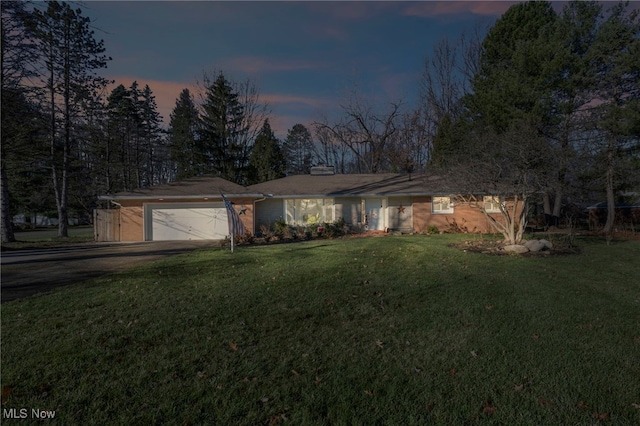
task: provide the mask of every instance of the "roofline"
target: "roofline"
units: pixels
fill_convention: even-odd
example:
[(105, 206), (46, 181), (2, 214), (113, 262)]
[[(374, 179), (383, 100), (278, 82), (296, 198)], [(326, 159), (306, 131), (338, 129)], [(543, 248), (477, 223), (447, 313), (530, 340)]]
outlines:
[(343, 194), (344, 193), (337, 194), (333, 193), (323, 194), (291, 194), (283, 195), (265, 194), (264, 197), (275, 199), (298, 198), (342, 198), (365, 197), (379, 197), (414, 196), (447, 195), (445, 196), (456, 194), (453, 192), (418, 192), (404, 193), (386, 192), (384, 193), (365, 193)]
[[(104, 195), (98, 196), (98, 200), (157, 200), (161, 199), (165, 200), (172, 199), (192, 199), (215, 198), (222, 199), (220, 193), (216, 194), (185, 195), (125, 195), (121, 196), (115, 195)], [(264, 194), (251, 193), (245, 194), (241, 194), (225, 193), (224, 196), (228, 198), (241, 198), (252, 197), (261, 198), (265, 196)]]
[[(418, 196), (453, 196), (462, 192), (450, 191), (414, 192), (392, 192), (374, 193), (327, 193), (285, 194), (254, 193), (240, 194), (226, 193), (224, 197), (231, 198), (256, 198), (279, 199), (304, 198), (341, 198), (364, 197), (385, 197)], [(98, 196), (98, 200), (166, 200), (189, 199), (199, 200), (206, 198), (221, 199), (220, 194), (201, 194), (199, 195), (124, 195), (120, 196), (116, 195), (104, 195)], [(490, 195), (489, 193), (479, 192), (475, 195)]]

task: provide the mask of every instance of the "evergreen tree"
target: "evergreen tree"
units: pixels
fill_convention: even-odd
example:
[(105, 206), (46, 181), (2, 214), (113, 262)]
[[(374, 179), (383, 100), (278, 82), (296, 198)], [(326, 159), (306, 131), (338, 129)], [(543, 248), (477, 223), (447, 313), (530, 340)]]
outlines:
[(508, 129), (511, 123), (525, 121), (537, 127), (548, 121), (550, 112), (547, 108), (551, 89), (546, 82), (555, 70), (550, 69), (554, 66), (553, 57), (558, 50), (553, 38), (557, 16), (548, 1), (532, 1), (511, 6), (490, 30), (482, 44), (482, 52), (479, 71), (474, 77), (472, 83), (473, 94), (466, 97), (464, 103), (474, 120), (479, 121), (499, 133)]
[(557, 225), (563, 200), (570, 178), (567, 174), (576, 151), (571, 139), (575, 137), (579, 116), (578, 112), (591, 98), (585, 96), (585, 73), (583, 57), (589, 44), (590, 28), (594, 27), (600, 6), (590, 3), (569, 2), (561, 16), (554, 11), (548, 1), (522, 3), (511, 7), (491, 29), (483, 42), (479, 70), (472, 80), (473, 93), (464, 98), (464, 103), (475, 126), (483, 126), (499, 134), (518, 123), (525, 123), (538, 131), (540, 136), (538, 149), (554, 153), (546, 158), (551, 164), (546, 165), (546, 175), (540, 186), (547, 225)]
[(164, 143), (163, 132), (161, 125), (162, 120), (157, 108), (155, 98), (149, 86), (146, 84), (141, 94), (140, 109), (139, 113), (140, 119), (140, 134), (144, 150), (145, 157), (141, 165), (142, 171), (141, 187), (144, 187), (166, 182), (168, 177), (165, 171), (168, 167), (169, 156), (168, 151)]
[(199, 117), (198, 111), (191, 95), (188, 89), (184, 89), (181, 93), (171, 114), (169, 126), (169, 141), (170, 155), (174, 171), (175, 179), (179, 180), (199, 175), (205, 173), (206, 156), (197, 134)]
[(248, 160), (242, 146), (244, 109), (238, 98), (238, 94), (234, 90), (231, 84), (221, 72), (215, 81), (207, 87), (204, 102), (202, 109), (200, 136), (203, 146), (203, 152), (206, 158), (204, 172), (218, 175), (233, 182), (241, 183), (245, 180)]
[(35, 104), (26, 97), (24, 91), (16, 88), (6, 88), (1, 91), (2, 102), (1, 127), (2, 141), (0, 145), (1, 155), (2, 203), (4, 224), (3, 232), (6, 232), (3, 242), (13, 241), (12, 234), (12, 216), (19, 212), (25, 213), (26, 221), (30, 220), (29, 212), (44, 213), (55, 209), (55, 200), (51, 197), (50, 182), (50, 172), (46, 166), (49, 158), (47, 143), (42, 131), (46, 120)]
[(619, 3), (610, 8), (607, 18), (599, 28), (589, 55), (591, 68), (594, 72), (595, 90), (599, 104), (595, 109), (596, 127), (601, 133), (603, 143), (598, 147), (605, 166), (605, 186), (608, 213), (604, 230), (607, 238), (611, 238), (614, 229), (615, 213), (615, 190), (624, 187), (625, 181), (629, 181), (631, 175), (637, 178), (637, 170), (630, 169), (631, 174), (623, 173), (624, 165), (629, 159), (629, 154), (640, 151), (640, 10), (626, 11), (626, 3)]
[(285, 176), (286, 162), (279, 141), (275, 136), (267, 119), (266, 119), (261, 130), (256, 138), (250, 160), (250, 165), (249, 184), (260, 183), (283, 177)]
[(301, 124), (296, 124), (289, 130), (283, 145), (283, 149), (287, 164), (286, 175), (293, 175), (306, 174), (310, 173), (310, 169), (314, 162), (315, 156), (315, 151), (311, 134), (307, 128)]
[[(624, 159), (638, 150), (640, 114), (640, 14), (637, 10), (630, 10), (625, 2), (618, 3), (603, 15), (601, 5), (594, 2), (569, 2), (558, 15), (548, 2), (528, 2), (512, 6), (490, 30), (482, 45), (479, 69), (472, 81), (473, 93), (463, 98), (467, 114), (459, 122), (465, 130), (467, 144), (475, 143), (473, 134), (495, 133), (496, 137), (507, 132), (512, 135), (515, 128), (538, 132), (536, 136), (528, 139), (534, 144), (523, 144), (518, 157), (513, 156), (513, 161), (525, 158), (536, 160), (527, 166), (533, 171), (528, 180), (537, 186), (535, 194), (542, 193), (544, 209), (550, 225), (557, 224), (562, 203), (567, 193), (585, 174), (583, 169), (593, 170), (593, 165), (601, 165), (606, 188), (609, 214), (605, 230), (609, 234), (612, 230), (614, 218), (615, 191), (633, 183)], [(469, 154), (471, 146), (459, 146), (456, 160), (466, 157), (465, 169), (484, 168)], [(500, 144), (486, 145), (496, 157), (502, 155)], [(450, 126), (445, 121), (439, 135), (447, 136)], [(504, 167), (500, 166), (495, 176), (503, 176)]]
[(49, 117), (48, 135), (51, 151), (50, 166), (59, 222), (58, 234), (62, 237), (67, 237), (69, 188), (70, 174), (75, 141), (83, 99), (106, 85), (107, 81), (95, 74), (95, 70), (106, 67), (109, 58), (105, 56), (103, 42), (94, 40), (94, 34), (90, 27), (90, 18), (82, 16), (81, 9), (73, 10), (66, 2), (49, 1), (46, 11), (33, 10), (31, 25), (40, 57), (42, 88), (46, 94), (45, 103)]
[(107, 100), (107, 141), (103, 150), (103, 170), (106, 188), (108, 193), (123, 191), (130, 191), (138, 187), (135, 181), (135, 151), (137, 123), (136, 108), (130, 91), (121, 84), (112, 90)]
[(2, 98), (2, 112), (1, 116), (2, 124), (1, 134), (2, 140), (0, 146), (2, 150), (0, 170), (1, 236), (1, 242), (15, 241), (12, 222), (13, 210), (11, 202), (10, 176), (15, 173), (19, 173), (23, 165), (19, 163), (19, 158), (28, 152), (21, 152), (22, 148), (26, 148), (25, 126), (30, 120), (26, 119), (25, 110), (30, 110), (25, 94), (27, 89), (23, 84), (22, 78), (32, 76), (28, 64), (34, 60), (35, 52), (29, 42), (28, 32), (25, 24), (28, 14), (25, 8), (25, 3), (16, 1), (6, 2), (0, 2), (1, 18), (0, 58), (1, 66), (1, 83), (0, 94)]
[(430, 164), (439, 167), (445, 167), (450, 159), (455, 156), (457, 150), (461, 148), (462, 143), (462, 138), (464, 134), (464, 121), (460, 120), (452, 121), (450, 114), (444, 114), (438, 123), (437, 127), (437, 131), (433, 139), (433, 144), (430, 159)]

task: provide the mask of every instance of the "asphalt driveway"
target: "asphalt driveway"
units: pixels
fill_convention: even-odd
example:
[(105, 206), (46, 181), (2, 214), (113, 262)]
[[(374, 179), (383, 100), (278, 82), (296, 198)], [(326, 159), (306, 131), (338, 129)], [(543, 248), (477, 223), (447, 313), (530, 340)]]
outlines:
[(3, 252), (0, 258), (1, 268), (1, 279), (0, 286), (2, 303), (9, 301), (50, 291), (56, 288), (125, 269), (168, 256), (184, 253), (200, 248), (218, 246), (218, 242), (208, 241), (164, 241), (160, 242), (116, 243), (100, 243), (82, 244), (64, 247), (33, 250), (32, 249), (9, 252)]

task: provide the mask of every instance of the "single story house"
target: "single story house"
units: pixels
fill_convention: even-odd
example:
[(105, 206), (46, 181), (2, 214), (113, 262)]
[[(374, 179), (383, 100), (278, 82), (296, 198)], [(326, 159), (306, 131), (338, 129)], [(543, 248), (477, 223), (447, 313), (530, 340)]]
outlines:
[[(218, 177), (204, 176), (173, 183), (99, 197), (110, 204), (114, 209), (96, 211), (94, 224), (97, 241), (129, 241), (219, 239), (228, 236), (227, 213), (221, 198), (221, 193), (232, 202), (247, 230), (255, 234), (264, 226), (270, 227), (281, 218), (293, 226), (313, 226), (326, 222), (335, 222), (341, 218), (348, 224), (366, 231), (398, 230), (408, 232), (426, 232), (432, 225), (443, 231), (455, 223), (466, 228), (470, 232), (493, 232), (488, 220), (476, 206), (455, 203), (452, 196), (455, 192), (443, 177), (420, 174), (334, 174), (332, 167), (313, 167), (311, 174), (290, 176), (246, 187), (235, 184)], [(499, 203), (491, 196), (484, 196), (484, 207), (489, 213), (499, 215)], [(114, 224), (104, 229), (104, 224), (110, 221)]]
[[(456, 205), (452, 196), (454, 191), (444, 177), (431, 175), (386, 173), (378, 174), (334, 174), (332, 167), (316, 167), (307, 175), (290, 176), (250, 186), (250, 191), (264, 194), (265, 198), (257, 201), (254, 220), (257, 228), (270, 225), (281, 217), (289, 224), (297, 226), (309, 226), (325, 222), (334, 222), (341, 218), (349, 225), (370, 231), (383, 230), (395, 230), (409, 232), (426, 232), (431, 225), (444, 230), (454, 222), (476, 232), (493, 232), (488, 221), (479, 209), (468, 204)], [(485, 208), (499, 214), (499, 205), (491, 202), (494, 197), (487, 197)]]

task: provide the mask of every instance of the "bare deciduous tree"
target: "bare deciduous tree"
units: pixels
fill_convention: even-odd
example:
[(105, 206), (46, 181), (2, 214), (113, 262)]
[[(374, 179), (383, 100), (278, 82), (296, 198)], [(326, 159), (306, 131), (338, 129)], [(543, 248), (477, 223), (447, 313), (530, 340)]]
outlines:
[[(337, 173), (347, 173), (351, 172), (349, 167), (350, 159), (348, 148), (335, 138), (335, 135), (327, 125), (318, 123), (314, 123), (313, 125), (317, 143), (317, 150), (316, 152), (319, 163), (329, 166), (334, 166)], [(322, 121), (327, 122), (326, 118)]]
[[(502, 235), (506, 244), (517, 244), (522, 241), (527, 222), (527, 214), (530, 200), (534, 194), (540, 191), (545, 172), (545, 166), (548, 162), (548, 151), (539, 149), (540, 139), (535, 129), (526, 124), (518, 124), (499, 135), (485, 128), (468, 134), (467, 143), (456, 152), (446, 168), (453, 185), (459, 192), (454, 198), (480, 209), (494, 229)], [(488, 213), (485, 203), (484, 196), (494, 197), (499, 207), (499, 219)]]
[(326, 121), (314, 123), (315, 127), (331, 134), (334, 139), (347, 148), (354, 157), (356, 173), (378, 173), (388, 168), (389, 161), (387, 155), (397, 133), (400, 125), (402, 101), (391, 103), (383, 108), (376, 107), (373, 103), (366, 100), (354, 91), (346, 104), (341, 106), (343, 116), (337, 123), (331, 124)]

